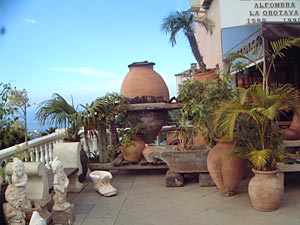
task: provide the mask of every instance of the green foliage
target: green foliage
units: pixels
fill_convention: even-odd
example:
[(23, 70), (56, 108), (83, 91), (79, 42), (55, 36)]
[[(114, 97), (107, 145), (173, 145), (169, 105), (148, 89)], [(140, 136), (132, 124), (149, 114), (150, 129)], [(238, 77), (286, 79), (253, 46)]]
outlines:
[(215, 124), (216, 128), (224, 134), (224, 138), (230, 140), (235, 140), (236, 147), (232, 154), (239, 154), (249, 159), (255, 169), (264, 171), (275, 170), (277, 161), (282, 161), (285, 156), (282, 143), (282, 135), (277, 126), (277, 121), (280, 116), (292, 111), (299, 114), (299, 96), (292, 85), (280, 85), (270, 84), (270, 77), (272, 72), (276, 70), (275, 65), (277, 58), (285, 58), (285, 51), (293, 46), (300, 46), (300, 38), (290, 39), (292, 38), (284, 38), (270, 42), (271, 49), (264, 52), (266, 61), (264, 70), (261, 64), (256, 64), (257, 57), (253, 59), (242, 53), (233, 53), (228, 55), (228, 68), (234, 66), (238, 69), (246, 68), (245, 66), (253, 62), (261, 74), (264, 82), (263, 85), (252, 85), (249, 89), (237, 88), (238, 93), (237, 97), (233, 102), (226, 101), (220, 104), (215, 114), (216, 116)]
[(180, 123), (182, 128), (184, 128), (187, 121), (191, 121), (195, 128), (191, 133), (192, 138), (200, 131), (205, 139), (210, 145), (214, 145), (214, 138), (218, 135), (214, 132), (213, 121), (213, 114), (215, 110), (218, 106), (220, 102), (224, 100), (228, 100), (232, 99), (234, 95), (234, 91), (231, 87), (230, 82), (230, 78), (225, 76), (222, 80), (220, 78), (209, 81), (200, 82), (196, 80), (186, 80), (183, 84), (179, 86), (179, 91), (178, 100), (183, 103), (183, 109), (181, 121)]
[(69, 130), (70, 135), (77, 139), (77, 133), (80, 127), (80, 126), (77, 122), (77, 112), (73, 104), (69, 104), (62, 96), (56, 93), (54, 93), (52, 99), (46, 100), (42, 102), (38, 105), (38, 110), (36, 114), (36, 119), (43, 125), (47, 124), (46, 123), (50, 126), (61, 127), (68, 128)]
[(223, 101), (215, 112), (215, 129), (224, 134), (223, 138), (231, 141), (235, 140), (237, 149), (236, 147), (235, 153), (238, 153), (249, 159), (255, 169), (265, 171), (275, 169), (277, 161), (283, 159), (284, 152), (280, 151), (282, 144), (282, 139), (281, 134), (276, 126), (276, 122), (279, 117), (289, 111), (293, 110), (297, 112), (299, 108), (299, 99), (293, 86), (286, 84), (270, 89), (268, 94), (261, 85), (252, 85), (249, 89), (241, 88), (237, 88), (237, 97), (232, 101)]
[[(25, 114), (20, 113), (20, 107), (29, 105), (28, 101), (29, 101), (27, 95), (22, 95), (18, 97), (17, 93), (26, 93), (25, 89), (24, 91), (19, 91), (14, 88), (9, 84), (0, 83), (0, 99), (1, 97), (0, 106), (0, 150), (14, 145), (20, 143), (24, 142), (25, 138), (26, 131), (26, 127), (24, 125), (25, 117), (23, 121), (18, 117)], [(24, 106), (22, 103), (23, 99), (26, 103)]]
[[(68, 103), (60, 94), (54, 94), (52, 99), (44, 101), (40, 104), (37, 112), (36, 117), (42, 124), (48, 123), (49, 125), (60, 126), (58, 127), (65, 126), (68, 130), (68, 137), (79, 141), (78, 132), (80, 128), (84, 127), (84, 135), (86, 139), (89, 131), (97, 134), (98, 144), (98, 148), (110, 158), (112, 158), (115, 153), (119, 151), (120, 141), (120, 130), (125, 128), (124, 118), (126, 113), (126, 107), (127, 98), (114, 92), (112, 93), (108, 93), (104, 96), (98, 98), (91, 103), (85, 105), (79, 104), (81, 111), (75, 109), (74, 105)], [(97, 158), (100, 156), (96, 154), (91, 157)]]

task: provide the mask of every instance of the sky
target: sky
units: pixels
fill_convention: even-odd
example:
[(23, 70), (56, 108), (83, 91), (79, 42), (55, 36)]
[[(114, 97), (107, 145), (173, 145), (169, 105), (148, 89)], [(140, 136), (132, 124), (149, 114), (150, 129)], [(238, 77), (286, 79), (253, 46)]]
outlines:
[(169, 41), (169, 36), (160, 30), (162, 19), (172, 11), (188, 10), (189, 6), (189, 0), (117, 0), (113, 1), (95, 0), (0, 0), (0, 27), (5, 27), (5, 34), (0, 36), (0, 83), (10, 83), (19, 90), (26, 89), (32, 106), (36, 108), (38, 104), (45, 100), (51, 99), (54, 93), (61, 94), (70, 104), (73, 97), (74, 105), (90, 103), (98, 97), (102, 97), (109, 92), (120, 92), (121, 84), (128, 71), (128, 65), (135, 62), (148, 60), (155, 63), (154, 70), (162, 76), (168, 86), (171, 97), (176, 95), (176, 80), (174, 75), (188, 69), (195, 60), (192, 54), (187, 40), (182, 32), (178, 33), (176, 46), (172, 47)]

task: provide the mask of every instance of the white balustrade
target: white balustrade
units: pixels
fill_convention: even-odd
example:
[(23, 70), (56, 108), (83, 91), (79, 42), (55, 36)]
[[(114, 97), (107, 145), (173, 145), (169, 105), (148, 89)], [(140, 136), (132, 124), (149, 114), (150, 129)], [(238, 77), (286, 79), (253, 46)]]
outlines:
[(18, 154), (27, 153), (25, 157), (24, 158), (25, 161), (32, 161), (41, 162), (46, 164), (46, 166), (52, 161), (53, 153), (53, 144), (56, 143), (63, 142), (63, 139), (65, 135), (65, 130), (63, 129), (58, 129), (57, 131), (51, 134), (38, 138), (29, 141), (27, 146), (27, 148), (25, 143), (24, 143), (4, 149), (0, 150), (0, 165), (6, 165), (7, 161), (13, 157), (16, 153)]

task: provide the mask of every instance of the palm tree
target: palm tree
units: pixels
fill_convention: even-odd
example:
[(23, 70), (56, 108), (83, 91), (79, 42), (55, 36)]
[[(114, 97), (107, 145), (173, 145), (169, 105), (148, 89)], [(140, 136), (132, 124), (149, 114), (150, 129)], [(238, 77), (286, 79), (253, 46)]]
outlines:
[(71, 106), (60, 94), (54, 93), (52, 99), (46, 100), (39, 104), (39, 108), (36, 114), (36, 119), (44, 126), (47, 122), (51, 127), (51, 125), (68, 128), (69, 130), (69, 134), (73, 136), (74, 139), (77, 139), (79, 137), (76, 137), (79, 130), (80, 126), (77, 122), (77, 112), (73, 104), (73, 102)]
[(198, 64), (201, 72), (206, 70), (206, 65), (203, 60), (203, 58), (200, 52), (195, 35), (195, 23), (197, 23), (204, 27), (206, 31), (212, 34), (213, 30), (215, 26), (214, 22), (210, 19), (204, 16), (200, 17), (197, 17), (192, 14), (190, 10), (182, 11), (171, 12), (168, 16), (164, 18), (161, 26), (161, 30), (166, 32), (166, 34), (170, 34), (170, 41), (173, 47), (176, 43), (176, 37), (177, 33), (181, 30), (183, 31), (188, 40), (193, 54)]
[[(125, 108), (126, 98), (116, 93), (107, 93), (104, 97), (98, 98), (90, 104), (83, 105), (79, 105), (82, 109), (81, 111), (77, 111), (72, 104), (69, 104), (60, 94), (54, 94), (52, 99), (47, 100), (40, 103), (39, 108), (36, 114), (36, 119), (44, 125), (48, 122), (48, 125), (53, 125), (61, 127), (63, 126), (68, 128), (68, 139), (79, 141), (78, 131), (82, 128), (84, 129), (83, 137), (87, 140), (89, 134), (97, 135), (98, 145), (99, 151), (104, 153), (110, 143), (114, 147), (119, 146), (119, 136), (117, 130), (117, 116), (123, 116), (126, 112)], [(104, 155), (100, 155), (100, 160), (104, 160)], [(110, 134), (110, 137), (107, 136), (107, 130)]]

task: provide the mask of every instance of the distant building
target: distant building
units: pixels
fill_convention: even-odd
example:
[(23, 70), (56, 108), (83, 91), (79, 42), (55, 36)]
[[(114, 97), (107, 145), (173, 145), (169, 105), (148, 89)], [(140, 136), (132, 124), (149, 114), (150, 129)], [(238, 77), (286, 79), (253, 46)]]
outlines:
[[(201, 53), (208, 68), (213, 68), (218, 64), (222, 70), (224, 65), (223, 61), (227, 54), (231, 52), (246, 51), (254, 47), (260, 48), (261, 54), (256, 63), (264, 63), (264, 57), (263, 50), (268, 49), (270, 41), (279, 39), (283, 37), (300, 37), (300, 0), (271, 0), (267, 1), (255, 0), (190, 0), (191, 10), (195, 16), (201, 16), (206, 15), (215, 22), (215, 28), (212, 35), (208, 34), (202, 26), (196, 24), (196, 36)], [(295, 47), (287, 52), (287, 58), (277, 63), (277, 73), (273, 75), (273, 81), (280, 83), (293, 83), (300, 88), (300, 48)], [(254, 66), (248, 68), (250, 72), (248, 76), (237, 72), (235, 85), (239, 86), (243, 85), (246, 86), (254, 82), (260, 82), (261, 77)], [(187, 77), (191, 77), (190, 69), (176, 75), (177, 86), (183, 82)]]
[(177, 94), (179, 90), (179, 85), (180, 85), (185, 81), (189, 79), (192, 79), (192, 75), (196, 68), (197, 64), (195, 63), (191, 63), (191, 65), (190, 69), (188, 69), (180, 73), (176, 74), (175, 73), (176, 80), (177, 90)]
[[(200, 50), (203, 56), (208, 68), (213, 68), (217, 63), (223, 69), (223, 58), (230, 52), (246, 51), (255, 46), (261, 49), (261, 54), (258, 62), (264, 63), (264, 50), (269, 48), (270, 41), (279, 39), (283, 37), (291, 37), (293, 38), (300, 37), (300, 0), (270, 0), (268, 1), (254, 0), (190, 0), (191, 9), (196, 16), (206, 15), (214, 21), (216, 26), (212, 35), (207, 34), (203, 27), (196, 26), (196, 36)], [(277, 63), (277, 71), (273, 78), (274, 82), (285, 83), (293, 83), (300, 88), (300, 48), (295, 47), (287, 51), (287, 58)], [(258, 81), (259, 76), (255, 70), (255, 65), (253, 68), (249, 67), (251, 73), (245, 77), (245, 74), (237, 74), (236, 85), (242, 84), (247, 86), (254, 82)], [(238, 84), (238, 77), (245, 80)]]

